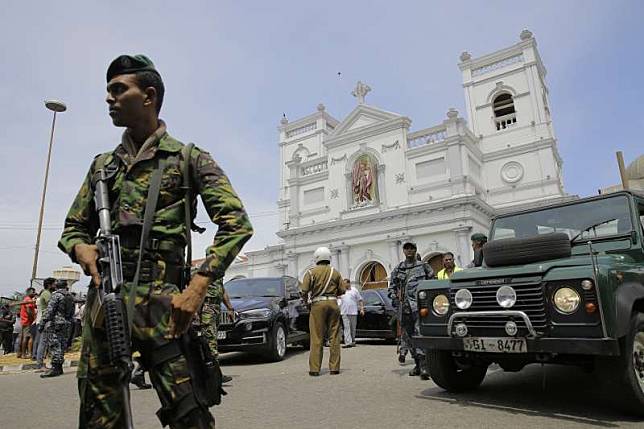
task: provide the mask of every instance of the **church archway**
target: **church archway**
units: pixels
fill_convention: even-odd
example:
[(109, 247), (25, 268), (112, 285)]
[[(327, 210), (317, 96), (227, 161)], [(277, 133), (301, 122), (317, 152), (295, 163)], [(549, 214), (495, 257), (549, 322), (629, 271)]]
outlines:
[(438, 251), (431, 251), (421, 259), (425, 262), (431, 267), (433, 272), (436, 273), (442, 269), (443, 267), (442, 261), (444, 252)]
[(360, 285), (362, 290), (382, 288), (386, 288), (388, 285), (387, 273), (385, 267), (377, 261), (370, 261), (364, 265), (359, 277)]

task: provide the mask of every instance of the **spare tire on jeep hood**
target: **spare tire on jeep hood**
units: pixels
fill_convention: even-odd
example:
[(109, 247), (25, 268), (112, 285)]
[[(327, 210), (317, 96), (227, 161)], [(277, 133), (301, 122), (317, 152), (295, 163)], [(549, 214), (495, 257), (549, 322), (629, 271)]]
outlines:
[(570, 239), (566, 233), (551, 233), (525, 238), (514, 238), (494, 240), (489, 242), (484, 245), (483, 250), (484, 261), (487, 266), (494, 267), (513, 265), (519, 265), (548, 260), (563, 258), (571, 256), (571, 246)]

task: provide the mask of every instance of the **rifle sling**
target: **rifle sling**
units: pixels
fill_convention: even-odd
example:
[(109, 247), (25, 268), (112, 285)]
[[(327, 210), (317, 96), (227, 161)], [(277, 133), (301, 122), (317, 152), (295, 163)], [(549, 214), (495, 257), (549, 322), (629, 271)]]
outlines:
[[(183, 147), (182, 152), (183, 163), (182, 167), (183, 183), (183, 187), (185, 191), (184, 200), (184, 210), (186, 234), (186, 243), (187, 247), (186, 252), (186, 266), (187, 268), (191, 267), (192, 261), (191, 231), (192, 223), (192, 215), (191, 211), (192, 197), (192, 190), (190, 184), (189, 170), (190, 166), (190, 158), (194, 143), (189, 143)], [(189, 277), (184, 281), (189, 282)]]
[(157, 165), (151, 176), (147, 197), (141, 236), (137, 266), (132, 286), (129, 292), (127, 305), (128, 327), (131, 335), (132, 328), (134, 305), (136, 290), (138, 287), (143, 255), (148, 239), (155, 213), (161, 184), (161, 178), (165, 165), (165, 158), (157, 158)]

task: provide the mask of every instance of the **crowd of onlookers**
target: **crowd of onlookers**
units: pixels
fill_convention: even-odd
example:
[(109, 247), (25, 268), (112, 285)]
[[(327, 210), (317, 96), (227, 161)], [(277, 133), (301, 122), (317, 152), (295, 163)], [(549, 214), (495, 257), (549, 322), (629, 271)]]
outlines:
[[(16, 358), (29, 359), (36, 361), (39, 368), (43, 368), (48, 349), (48, 338), (43, 319), (53, 292), (58, 287), (67, 287), (67, 281), (48, 278), (43, 281), (43, 289), (38, 292), (32, 286), (27, 289), (23, 298), (19, 302), (6, 300), (0, 306), (0, 332), (3, 354), (16, 353)], [(69, 337), (66, 344), (66, 349), (70, 348), (74, 338), (80, 335), (82, 314), (84, 307), (84, 301), (79, 298), (76, 293), (72, 292), (75, 304), (75, 309)]]

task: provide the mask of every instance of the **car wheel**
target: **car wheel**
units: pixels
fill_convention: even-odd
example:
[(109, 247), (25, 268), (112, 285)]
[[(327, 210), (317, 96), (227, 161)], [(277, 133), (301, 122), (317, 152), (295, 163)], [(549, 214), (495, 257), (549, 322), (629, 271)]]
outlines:
[(449, 392), (457, 393), (475, 389), (482, 383), (487, 371), (487, 366), (470, 364), (464, 364), (456, 361), (449, 351), (435, 350), (429, 350), (427, 356), (429, 372), (432, 379), (436, 384)]
[(271, 335), (268, 341), (268, 345), (267, 356), (271, 361), (280, 361), (284, 359), (286, 352), (287, 343), (286, 340), (286, 331), (283, 324), (279, 322), (276, 322), (271, 332)]
[(621, 346), (622, 356), (600, 361), (600, 373), (604, 381), (608, 386), (617, 406), (632, 414), (639, 416), (644, 416), (644, 313), (635, 313), (631, 319), (628, 332)]

